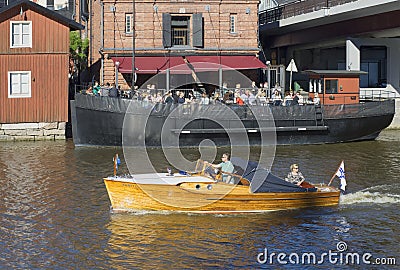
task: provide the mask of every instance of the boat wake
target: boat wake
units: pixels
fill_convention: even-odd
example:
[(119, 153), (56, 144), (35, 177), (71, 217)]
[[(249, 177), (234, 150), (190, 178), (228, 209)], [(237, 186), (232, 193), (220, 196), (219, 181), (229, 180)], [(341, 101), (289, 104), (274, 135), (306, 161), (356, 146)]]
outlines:
[(357, 192), (344, 195), (343, 194), (340, 198), (340, 205), (344, 205), (361, 204), (365, 203), (382, 204), (399, 204), (400, 202), (400, 195), (393, 194), (389, 193), (385, 193), (377, 191), (372, 192), (368, 190), (370, 189), (363, 190)]

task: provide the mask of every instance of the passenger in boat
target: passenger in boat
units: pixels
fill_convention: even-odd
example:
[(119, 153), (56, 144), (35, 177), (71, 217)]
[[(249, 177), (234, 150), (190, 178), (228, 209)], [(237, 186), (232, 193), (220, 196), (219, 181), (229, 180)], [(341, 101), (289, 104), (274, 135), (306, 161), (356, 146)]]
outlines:
[(234, 184), (233, 179), (231, 176), (232, 175), (224, 174), (224, 172), (229, 173), (233, 173), (234, 169), (234, 167), (231, 161), (230, 160), (230, 154), (228, 153), (224, 153), (221, 158), (222, 160), (222, 162), (218, 164), (208, 164), (212, 166), (212, 167), (220, 169), (222, 173), (222, 181), (227, 183)]
[(296, 185), (300, 186), (305, 180), (304, 176), (302, 174), (299, 170), (299, 168), (298, 164), (292, 164), (290, 167), (290, 171), (285, 179), (288, 182), (290, 182)]

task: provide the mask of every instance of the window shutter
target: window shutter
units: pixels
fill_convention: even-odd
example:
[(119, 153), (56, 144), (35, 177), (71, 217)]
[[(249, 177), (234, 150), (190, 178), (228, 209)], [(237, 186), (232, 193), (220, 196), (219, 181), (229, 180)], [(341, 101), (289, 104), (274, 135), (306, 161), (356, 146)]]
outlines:
[(193, 47), (203, 47), (203, 22), (202, 13), (195, 13), (197, 14), (193, 14)]
[(171, 47), (171, 15), (168, 13), (164, 13), (162, 14), (163, 26), (163, 46), (166, 47)]

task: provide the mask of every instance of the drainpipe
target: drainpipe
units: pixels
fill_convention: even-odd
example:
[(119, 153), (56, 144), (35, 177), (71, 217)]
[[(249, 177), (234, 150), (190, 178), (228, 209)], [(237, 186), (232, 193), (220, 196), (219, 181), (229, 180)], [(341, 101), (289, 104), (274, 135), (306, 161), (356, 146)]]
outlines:
[(100, 41), (101, 42), (100, 47), (101, 61), (101, 67), (100, 80), (103, 84), (104, 82), (104, 56), (103, 52), (104, 44), (104, 4), (101, 0), (100, 4), (101, 6), (101, 18)]
[(88, 35), (87, 24), (89, 16), (87, 4), (86, 0), (80, 0), (80, 12), (81, 18), (85, 23), (85, 38), (88, 38)]
[(76, 12), (75, 11), (76, 2), (77, 1), (73, 0), (73, 11), (71, 17), (71, 19), (75, 21)]
[(93, 8), (92, 0), (89, 0), (89, 15), (90, 31), (89, 44), (89, 48), (90, 60), (89, 58), (90, 65), (89, 72), (91, 77), (92, 77), (92, 81), (94, 80), (94, 76), (92, 76), (92, 71), (93, 57), (93, 43), (92, 45), (93, 37), (93, 28), (92, 11), (93, 13), (92, 6)]

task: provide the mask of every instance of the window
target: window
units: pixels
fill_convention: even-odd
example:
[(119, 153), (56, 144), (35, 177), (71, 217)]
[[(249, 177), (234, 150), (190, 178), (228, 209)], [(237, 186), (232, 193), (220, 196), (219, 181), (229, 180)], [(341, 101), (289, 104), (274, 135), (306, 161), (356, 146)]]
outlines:
[(230, 14), (230, 33), (235, 33), (237, 32), (236, 29), (237, 14)]
[(31, 97), (31, 83), (30, 85), (31, 77), (31, 72), (29, 71), (14, 71), (12, 72), (8, 72), (8, 97), (11, 98), (27, 98)]
[(11, 48), (32, 47), (32, 22), (30, 21), (25, 21), (21, 22), (17, 21), (12, 21), (10, 25), (10, 34)]
[(54, 0), (47, 0), (47, 2), (46, 7), (51, 10), (54, 10)]
[(328, 94), (337, 94), (338, 92), (338, 80), (325, 80), (325, 93)]
[(125, 14), (125, 33), (128, 34), (132, 34), (133, 32), (133, 14), (129, 13), (131, 14), (126, 13), (128, 14)]
[(204, 44), (203, 21), (202, 13), (194, 13), (190, 16), (180, 15), (172, 15), (168, 13), (163, 13), (162, 26), (163, 24), (163, 47), (173, 47), (175, 46), (180, 47), (184, 46), (187, 47), (191, 46), (196, 47), (203, 47)]
[(380, 87), (384, 88), (387, 87), (387, 48), (383, 46), (361, 46), (360, 51), (360, 58), (361, 70), (368, 72), (368, 74), (360, 76), (360, 87), (367, 87), (371, 88)]
[(186, 16), (172, 16), (171, 21), (172, 46), (187, 46), (191, 44), (189, 44), (190, 28), (190, 17)]

